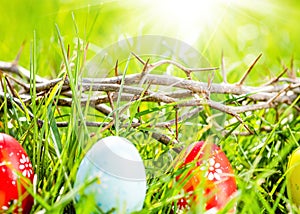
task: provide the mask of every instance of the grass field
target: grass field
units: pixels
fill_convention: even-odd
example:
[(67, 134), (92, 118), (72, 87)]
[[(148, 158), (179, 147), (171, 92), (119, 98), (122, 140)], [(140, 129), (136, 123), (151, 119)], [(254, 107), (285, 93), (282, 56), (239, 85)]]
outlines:
[[(21, 105), (4, 96), (0, 97), (0, 132), (8, 133), (18, 139), (30, 157), (37, 177), (32, 193), (34, 198), (33, 213), (103, 213), (95, 204), (93, 195), (74, 199), (82, 190), (73, 187), (78, 167), (88, 148), (100, 138), (115, 135), (126, 137), (134, 143), (145, 163), (147, 175), (147, 193), (143, 208), (139, 213), (169, 213), (173, 203), (183, 192), (173, 184), (179, 172), (170, 167), (177, 154), (173, 149), (186, 148), (189, 144), (201, 140), (213, 142), (222, 148), (232, 165), (239, 192), (221, 213), (225, 213), (236, 205), (238, 213), (298, 213), (299, 209), (288, 198), (286, 184), (288, 158), (299, 145), (300, 133), (300, 122), (299, 105), (300, 29), (298, 25), (300, 5), (298, 1), (227, 1), (215, 0), (207, 6), (199, 6), (199, 11), (182, 4), (176, 9), (176, 1), (102, 1), (73, 1), (3, 0), (1, 4), (0, 62), (18, 62), (30, 72), (30, 81), (8, 71), (0, 71), (3, 93), (14, 94), (28, 94), (31, 99), (23, 99)], [(221, 110), (206, 102), (206, 93), (194, 92), (204, 100), (203, 109), (198, 111), (196, 106), (176, 106), (187, 99), (182, 98), (175, 104), (162, 101), (142, 102), (143, 96), (152, 98), (147, 92), (150, 86), (146, 83), (141, 86), (141, 99), (109, 99), (110, 93), (92, 93), (92, 89), (80, 92), (81, 74), (91, 78), (107, 77), (111, 78), (117, 73), (122, 81), (131, 74), (141, 73), (145, 66), (132, 55), (124, 55), (121, 41), (132, 42), (131, 37), (137, 38), (136, 42), (144, 41), (146, 35), (155, 35), (149, 41), (155, 42), (159, 38), (168, 38), (167, 41), (178, 41), (186, 48), (192, 47), (200, 61), (194, 59), (184, 65), (188, 67), (217, 67), (216, 71), (195, 72), (191, 74), (192, 80), (206, 84), (214, 83), (222, 87), (225, 72), (228, 83), (239, 91), (237, 83), (246, 87), (259, 87), (269, 82), (269, 86), (276, 85), (285, 89), (281, 92), (268, 90), (275, 100), (271, 106), (242, 111), (245, 107), (266, 104), (268, 100), (251, 99), (251, 92), (234, 95), (230, 93), (212, 92), (209, 98), (225, 106), (241, 108), (238, 116), (225, 109)], [(187, 80), (185, 71), (169, 64), (155, 67), (151, 74), (175, 76)], [(107, 115), (88, 102), (81, 105), (83, 94), (88, 101), (103, 94), (107, 97), (106, 106), (113, 108)], [(54, 85), (44, 90), (37, 91), (39, 77), (50, 79), (63, 78)], [(9, 85), (4, 73), (29, 84), (30, 88), (26, 93), (19, 84)], [(166, 50), (162, 48), (149, 58), (151, 65), (163, 59)], [(276, 98), (286, 93), (294, 93), (289, 104)], [(104, 50), (112, 50), (112, 58), (98, 58)], [(177, 143), (172, 144), (154, 137), (158, 133)], [(169, 93), (172, 87), (164, 86), (160, 88), (151, 86), (151, 90), (164, 90)], [(204, 213), (204, 205), (200, 204), (191, 213)], [(126, 89), (127, 84), (121, 81), (117, 95)], [(77, 121), (98, 122), (96, 128)], [(187, 59), (187, 55), (181, 56), (178, 50), (179, 58), (169, 55), (170, 59)], [(191, 111), (197, 112), (188, 118), (179, 119)], [(251, 65), (260, 54), (263, 54), (251, 70)], [(240, 81), (248, 69), (250, 73), (243, 82)], [(137, 121), (141, 122), (140, 126), (127, 126)], [(91, 73), (84, 69), (95, 64)], [(177, 121), (166, 126), (160, 125), (173, 120)], [(149, 54), (140, 58), (147, 62)], [(118, 72), (114, 71), (118, 59)], [(282, 73), (281, 81), (275, 79)], [(68, 93), (63, 94), (66, 84)], [(147, 44), (150, 48), (156, 44)], [(289, 88), (283, 86), (290, 83)], [(70, 100), (68, 104), (61, 103)], [(116, 46), (118, 51), (113, 52)]]

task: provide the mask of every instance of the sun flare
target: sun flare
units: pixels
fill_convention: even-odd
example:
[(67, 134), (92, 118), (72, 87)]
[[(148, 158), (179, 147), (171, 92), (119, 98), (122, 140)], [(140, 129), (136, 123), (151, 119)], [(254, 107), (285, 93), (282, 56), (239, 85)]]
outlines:
[(184, 39), (189, 42), (193, 42), (201, 33), (205, 28), (210, 27), (216, 27), (222, 18), (227, 9), (230, 4), (234, 3), (235, 0), (188, 0), (184, 1), (180, 0), (167, 0), (159, 1), (152, 1), (151, 6), (153, 15), (154, 13), (156, 17), (161, 25), (172, 26), (176, 28), (176, 32), (181, 35), (184, 35)]

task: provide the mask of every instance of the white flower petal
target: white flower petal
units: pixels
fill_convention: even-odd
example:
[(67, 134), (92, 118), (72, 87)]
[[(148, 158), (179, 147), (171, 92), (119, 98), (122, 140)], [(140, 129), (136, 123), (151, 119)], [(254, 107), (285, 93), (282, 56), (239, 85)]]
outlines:
[(210, 166), (214, 166), (215, 162), (216, 161), (212, 158), (211, 158), (207, 161), (209, 161)]
[(215, 169), (216, 172), (220, 174), (222, 174), (223, 173), (221, 169)]
[(214, 176), (216, 180), (220, 180), (221, 178), (219, 174), (218, 173), (214, 173)]
[(207, 180), (211, 180), (210, 181), (214, 179), (214, 174), (211, 172), (209, 172), (207, 178), (209, 179)]

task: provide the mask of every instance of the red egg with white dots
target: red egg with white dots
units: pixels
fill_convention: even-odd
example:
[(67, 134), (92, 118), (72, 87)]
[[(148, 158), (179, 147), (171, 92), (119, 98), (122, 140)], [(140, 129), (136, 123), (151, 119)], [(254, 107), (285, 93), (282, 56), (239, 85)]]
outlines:
[(9, 211), (15, 213), (29, 213), (33, 204), (33, 200), (32, 196), (28, 193), (25, 187), (30, 188), (32, 184), (34, 176), (34, 172), (31, 163), (27, 154), (23, 148), (16, 139), (6, 134), (0, 133), (0, 179), (1, 177), (0, 186), (0, 213)]
[[(191, 194), (183, 198), (179, 199), (177, 203), (178, 211), (188, 210), (191, 206), (199, 204), (201, 202), (205, 204), (205, 209), (211, 213), (215, 213), (224, 208), (237, 191), (237, 186), (231, 165), (225, 154), (217, 145), (200, 141), (188, 147), (180, 167), (188, 167), (188, 173), (184, 176), (179, 176), (175, 179), (179, 182), (182, 182), (184, 191), (185, 193), (189, 193)], [(198, 188), (202, 188), (202, 193), (196, 193)], [(235, 211), (234, 207), (231, 212)]]

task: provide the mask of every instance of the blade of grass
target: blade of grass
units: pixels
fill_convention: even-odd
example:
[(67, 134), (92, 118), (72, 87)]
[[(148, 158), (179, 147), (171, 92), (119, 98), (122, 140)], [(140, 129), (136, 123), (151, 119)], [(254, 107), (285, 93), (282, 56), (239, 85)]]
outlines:
[(115, 118), (115, 126), (116, 136), (119, 136), (119, 132), (120, 122), (119, 117), (121, 109), (121, 107), (120, 105), (122, 92), (124, 87), (126, 74), (129, 66), (131, 55), (129, 55), (128, 59), (127, 59), (125, 67), (123, 73), (121, 82), (120, 89), (118, 93), (118, 97), (116, 105)]

